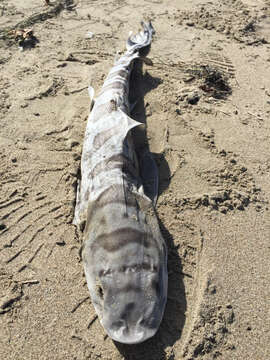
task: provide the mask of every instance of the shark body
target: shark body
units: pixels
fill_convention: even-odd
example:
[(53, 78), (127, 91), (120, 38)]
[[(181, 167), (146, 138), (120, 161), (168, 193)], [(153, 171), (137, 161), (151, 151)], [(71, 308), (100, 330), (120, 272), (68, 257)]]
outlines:
[(81, 163), (81, 181), (78, 187), (74, 223), (79, 226), (85, 223), (82, 256), (85, 274), (92, 301), (101, 323), (109, 336), (116, 341), (129, 344), (140, 343), (153, 336), (158, 329), (162, 319), (167, 298), (167, 248), (160, 231), (154, 208), (155, 199), (157, 195), (157, 180), (149, 192), (142, 178), (147, 179), (147, 168), (155, 165), (149, 153), (140, 157), (136, 153), (132, 139), (131, 129), (141, 124), (130, 117), (129, 90), (129, 82), (134, 60), (140, 57), (143, 51), (150, 47), (154, 30), (151, 23), (142, 23), (144, 29), (137, 34), (129, 37), (127, 43), (127, 51), (115, 63), (108, 75), (88, 119), (85, 135)]

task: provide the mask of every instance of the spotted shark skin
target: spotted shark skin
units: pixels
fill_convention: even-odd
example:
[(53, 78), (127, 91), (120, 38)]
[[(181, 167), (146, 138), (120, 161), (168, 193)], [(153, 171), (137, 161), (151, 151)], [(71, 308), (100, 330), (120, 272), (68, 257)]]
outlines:
[(81, 165), (81, 181), (78, 187), (74, 221), (77, 226), (84, 224), (84, 237), (82, 251), (83, 266), (92, 301), (101, 323), (108, 335), (114, 340), (122, 343), (133, 344), (142, 342), (153, 336), (158, 329), (162, 319), (167, 298), (167, 248), (160, 231), (154, 208), (154, 199), (147, 195), (142, 180), (138, 158), (135, 151), (130, 130), (142, 124), (130, 118), (129, 104), (128, 100), (130, 75), (134, 60), (141, 56), (142, 50), (149, 49), (154, 31), (151, 23), (142, 23), (143, 30), (137, 34), (128, 38), (126, 52), (115, 63), (105, 81), (88, 119), (83, 147)]

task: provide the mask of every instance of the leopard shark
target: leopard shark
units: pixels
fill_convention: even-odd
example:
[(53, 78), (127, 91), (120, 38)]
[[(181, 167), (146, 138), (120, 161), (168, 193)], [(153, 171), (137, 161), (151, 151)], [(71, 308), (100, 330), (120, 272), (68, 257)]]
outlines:
[[(135, 35), (131, 33), (127, 40), (125, 53), (116, 60), (107, 77), (94, 103), (87, 122), (81, 160), (81, 179), (78, 185), (74, 218), (73, 223), (83, 230), (82, 260), (87, 283), (93, 305), (101, 323), (109, 337), (118, 342), (128, 344), (140, 343), (152, 337), (159, 329), (167, 299), (168, 276), (167, 269), (167, 247), (160, 230), (155, 210), (155, 206), (158, 190), (158, 173), (154, 160), (149, 151), (138, 153), (135, 148), (132, 129), (142, 124), (130, 117), (131, 106), (129, 102), (130, 76), (136, 59), (144, 59), (149, 50), (155, 32), (151, 22), (142, 22), (142, 30)], [(93, 88), (89, 87), (89, 93), (92, 100), (94, 95)]]

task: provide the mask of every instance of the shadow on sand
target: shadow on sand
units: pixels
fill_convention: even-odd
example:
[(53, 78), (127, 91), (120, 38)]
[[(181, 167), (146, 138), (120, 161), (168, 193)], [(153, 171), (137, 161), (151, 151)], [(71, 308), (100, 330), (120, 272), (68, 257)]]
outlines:
[[(168, 271), (169, 275), (168, 294), (168, 300), (163, 319), (160, 327), (156, 335), (152, 338), (143, 343), (134, 345), (127, 345), (114, 342), (116, 347), (126, 360), (148, 360), (175, 359), (173, 352), (169, 347), (173, 346), (176, 341), (180, 338), (185, 321), (186, 302), (185, 291), (183, 280), (181, 261), (176, 248), (173, 242), (172, 236), (158, 218), (162, 234), (167, 244), (168, 250)], [(157, 87), (162, 83), (161, 79), (150, 76), (147, 72), (143, 74), (142, 67), (142, 62), (138, 60), (135, 64), (131, 77), (130, 102), (133, 103), (136, 98), (136, 105), (132, 113), (132, 118), (142, 123), (146, 124), (146, 118), (144, 98), (145, 94)], [(136, 128), (133, 133), (137, 153), (149, 148), (146, 132), (146, 125), (144, 129)], [(170, 179), (170, 170), (167, 162), (162, 154), (152, 154), (156, 160), (161, 179)], [(166, 183), (160, 184), (159, 188), (161, 192), (165, 190), (169, 184), (167, 180)]]

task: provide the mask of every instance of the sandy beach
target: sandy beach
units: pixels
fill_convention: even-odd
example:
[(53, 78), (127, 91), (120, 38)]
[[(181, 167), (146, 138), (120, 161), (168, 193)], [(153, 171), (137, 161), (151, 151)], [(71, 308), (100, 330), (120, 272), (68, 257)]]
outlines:
[[(0, 359), (11, 360), (50, 359), (89, 360), (191, 360), (195, 359), (246, 360), (269, 360), (270, 356), (270, 136), (270, 0), (232, 0), (141, 0), (55, 0), (0, 0), (0, 308)], [(79, 254), (83, 237), (72, 223), (85, 127), (90, 109), (90, 102), (87, 88), (89, 84), (98, 92), (117, 55), (125, 50), (125, 42), (130, 31), (138, 31), (142, 19), (151, 19), (156, 32), (147, 63), (137, 64), (132, 75), (131, 94), (137, 103), (132, 113), (133, 118), (146, 124), (146, 134), (135, 133), (138, 142), (147, 143), (157, 163), (159, 172), (159, 194), (157, 212), (162, 233), (167, 243), (169, 280), (168, 299), (164, 317), (159, 330), (153, 338), (139, 345), (125, 345), (114, 342), (107, 336), (99, 322), (90, 299)]]

